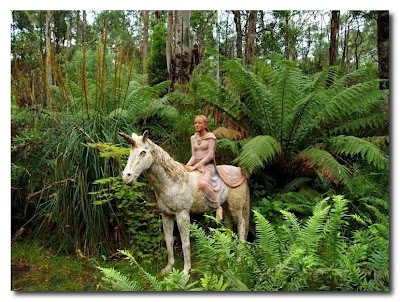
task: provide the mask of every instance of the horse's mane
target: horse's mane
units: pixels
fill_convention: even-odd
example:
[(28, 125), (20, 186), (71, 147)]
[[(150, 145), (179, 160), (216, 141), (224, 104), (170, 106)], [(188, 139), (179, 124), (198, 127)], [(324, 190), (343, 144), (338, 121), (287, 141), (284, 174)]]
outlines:
[(174, 181), (185, 182), (189, 181), (188, 180), (188, 174), (186, 170), (184, 168), (183, 164), (180, 163), (176, 161), (164, 150), (159, 146), (153, 142), (149, 141), (151, 142), (152, 151), (151, 151), (157, 162), (163, 167), (167, 174), (171, 176)]

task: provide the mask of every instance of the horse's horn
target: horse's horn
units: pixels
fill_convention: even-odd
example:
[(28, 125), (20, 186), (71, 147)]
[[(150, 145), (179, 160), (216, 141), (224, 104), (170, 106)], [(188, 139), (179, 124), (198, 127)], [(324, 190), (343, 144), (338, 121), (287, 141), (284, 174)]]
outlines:
[(145, 142), (148, 138), (149, 134), (148, 130), (145, 130), (143, 134), (142, 141)]
[(120, 132), (117, 133), (122, 136), (128, 143), (132, 145), (132, 147), (135, 147), (136, 145), (136, 143), (134, 139), (130, 136), (120, 131)]

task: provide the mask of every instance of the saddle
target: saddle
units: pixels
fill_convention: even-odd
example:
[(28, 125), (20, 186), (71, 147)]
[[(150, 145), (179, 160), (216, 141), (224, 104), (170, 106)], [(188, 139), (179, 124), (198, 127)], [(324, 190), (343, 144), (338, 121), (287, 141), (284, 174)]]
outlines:
[(217, 172), (218, 174), (225, 184), (233, 188), (235, 188), (239, 186), (246, 180), (246, 176), (244, 175), (239, 167), (228, 165), (218, 165), (217, 168)]

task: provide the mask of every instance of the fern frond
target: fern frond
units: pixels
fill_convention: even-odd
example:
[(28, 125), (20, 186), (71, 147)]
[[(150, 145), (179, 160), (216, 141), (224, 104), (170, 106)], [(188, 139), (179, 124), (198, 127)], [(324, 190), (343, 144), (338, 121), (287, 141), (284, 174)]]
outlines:
[(230, 116), (234, 118), (238, 117), (241, 107), (241, 101), (228, 87), (221, 84), (214, 79), (207, 76), (200, 76), (198, 87), (198, 92), (202, 99), (209, 103), (215, 107), (219, 108), (221, 111), (225, 112)]
[(259, 127), (262, 133), (271, 135), (273, 132), (273, 128), (276, 127), (276, 116), (275, 107), (270, 93), (265, 85), (260, 82), (256, 75), (245, 68), (237, 61), (231, 61), (227, 60), (221, 65), (222, 69), (225, 73), (226, 78), (234, 85), (235, 89), (240, 93), (243, 104), (244, 103), (248, 117), (253, 123), (255, 127)]
[(297, 245), (302, 247), (307, 255), (316, 253), (320, 247), (320, 241), (323, 235), (324, 222), (330, 208), (327, 204), (327, 197), (318, 203), (315, 207), (313, 212), (313, 216), (308, 219), (305, 225), (301, 229), (298, 235), (297, 242), (296, 240)]
[(279, 244), (277, 240), (277, 236), (272, 226), (266, 218), (256, 211), (253, 211), (255, 218), (256, 227), (257, 233), (257, 246), (261, 249), (262, 253), (262, 260), (261, 260), (263, 264), (265, 269), (273, 267), (280, 261), (278, 256), (280, 252), (279, 249)]
[(381, 149), (388, 145), (389, 143), (389, 135), (385, 135), (387, 136), (382, 136), (364, 137), (363, 139), (372, 143), (380, 149)]
[(382, 127), (389, 122), (389, 115), (382, 113), (375, 113), (377, 114), (372, 114), (365, 117), (356, 119), (346, 122), (339, 126), (329, 131), (331, 135), (332, 134), (339, 134), (337, 133), (346, 134), (352, 134), (368, 129), (368, 130), (373, 129), (378, 129)]
[(338, 121), (348, 120), (349, 116), (356, 112), (368, 112), (373, 107), (382, 103), (382, 98), (388, 95), (388, 90), (378, 90), (378, 80), (372, 80), (374, 81), (364, 82), (351, 86), (332, 97), (331, 101), (325, 106), (325, 110), (320, 112), (320, 113), (316, 118), (317, 120), (326, 121), (328, 118), (334, 120)]
[(273, 98), (273, 103), (277, 110), (278, 115), (279, 135), (277, 132), (275, 136), (280, 138), (279, 140), (282, 144), (288, 137), (290, 129), (293, 124), (290, 118), (294, 107), (303, 96), (306, 79), (302, 74), (300, 69), (294, 67), (289, 64), (281, 64), (280, 68), (273, 70), (269, 75), (271, 89), (271, 93)]
[(350, 172), (346, 166), (342, 165), (336, 161), (330, 153), (324, 150), (317, 148), (313, 147), (309, 147), (301, 152), (294, 160), (294, 162), (299, 161), (302, 167), (308, 168), (313, 168), (317, 169), (317, 171), (337, 184), (340, 182), (347, 184), (348, 180), (348, 176)]
[(255, 169), (264, 167), (265, 164), (273, 161), (277, 156), (280, 152), (280, 147), (276, 139), (270, 136), (260, 135), (262, 136), (257, 136), (247, 141), (243, 147), (239, 155), (234, 161), (234, 163), (238, 163), (241, 168), (247, 172), (252, 173)]
[(119, 272), (117, 271), (113, 268), (107, 268), (97, 267), (104, 275), (103, 279), (106, 283), (111, 285), (111, 290), (120, 291), (142, 291), (143, 289), (134, 281), (130, 280), (128, 276), (123, 275)]
[(217, 140), (218, 148), (219, 149), (224, 149), (228, 150), (234, 154), (236, 156), (238, 156), (240, 151), (239, 150), (238, 142), (231, 140), (227, 138), (222, 138)]
[(279, 211), (281, 212), (286, 223), (288, 228), (286, 229), (289, 237), (290, 243), (290, 244), (294, 242), (296, 237), (300, 230), (300, 225), (296, 217), (293, 213), (283, 210)]
[(363, 139), (352, 136), (345, 136), (341, 135), (341, 136), (334, 137), (328, 140), (328, 145), (329, 149), (338, 154), (351, 155), (349, 156), (359, 155), (370, 164), (373, 164), (376, 168), (381, 169), (389, 169), (389, 159), (373, 144)]
[(125, 250), (121, 250), (120, 252), (123, 256), (124, 254), (130, 262), (130, 263), (135, 265), (139, 270), (139, 271), (147, 280), (152, 288), (157, 291), (163, 291), (163, 287), (161, 283), (157, 279), (157, 278), (149, 273), (145, 270), (144, 270), (142, 266), (139, 265), (133, 256), (129, 251)]
[(287, 184), (285, 186), (283, 190), (283, 192), (289, 192), (297, 190), (300, 187), (304, 184), (311, 181), (312, 179), (308, 177), (300, 177), (291, 181)]
[(333, 199), (334, 204), (332, 208), (325, 226), (325, 234), (326, 232), (325, 240), (324, 257), (329, 267), (335, 267), (336, 262), (339, 257), (339, 255), (343, 253), (346, 246), (341, 237), (342, 229), (343, 225), (349, 224), (345, 220), (348, 200), (344, 199), (343, 196), (333, 196), (332, 201)]

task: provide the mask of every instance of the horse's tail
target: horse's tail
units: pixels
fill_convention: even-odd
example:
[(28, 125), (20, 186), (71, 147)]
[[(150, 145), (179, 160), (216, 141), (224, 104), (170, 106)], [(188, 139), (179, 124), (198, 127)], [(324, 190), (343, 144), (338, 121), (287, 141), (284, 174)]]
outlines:
[(242, 210), (242, 217), (243, 217), (245, 221), (245, 225), (244, 238), (246, 241), (247, 237), (249, 228), (249, 224), (250, 206), (250, 190), (246, 179), (245, 184), (246, 190), (245, 197), (245, 201)]

